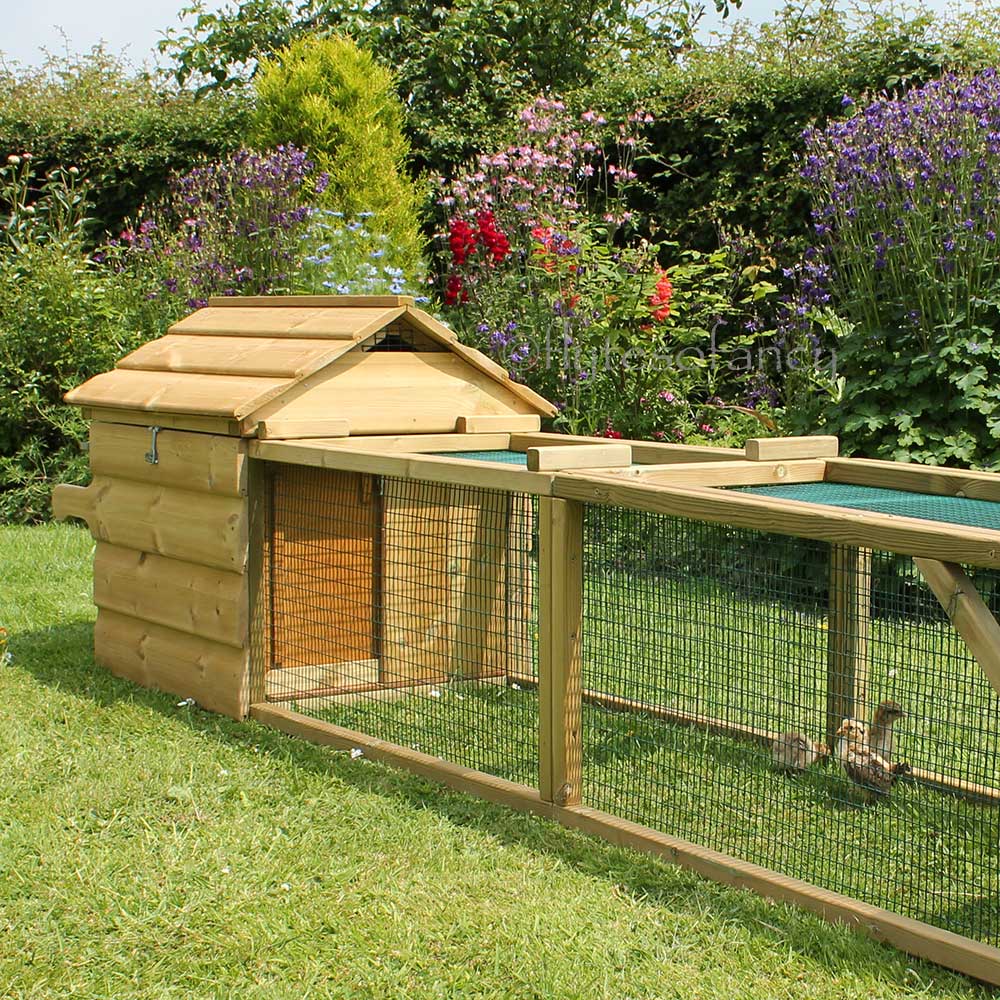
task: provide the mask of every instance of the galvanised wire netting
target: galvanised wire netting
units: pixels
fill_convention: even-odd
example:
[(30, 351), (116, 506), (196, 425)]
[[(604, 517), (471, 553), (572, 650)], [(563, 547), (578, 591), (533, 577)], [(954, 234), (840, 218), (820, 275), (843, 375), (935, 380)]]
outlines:
[[(1000, 933), (1000, 763), (1000, 701), (908, 558), (623, 509), (595, 506), (586, 508), (583, 646), (584, 725), (584, 797), (587, 804), (690, 841), (965, 935), (996, 944)], [(816, 743), (829, 743), (840, 711), (870, 724), (878, 703), (892, 701), (906, 714), (891, 725), (891, 746), (883, 724), (870, 733), (864, 745), (904, 773), (883, 796), (852, 780), (828, 757), (809, 764), (809, 752), (772, 757), (775, 739), (794, 732)], [(998, 573), (974, 574), (983, 597), (996, 611)]]
[(503, 492), (287, 465), (270, 464), (263, 593), (256, 603), (254, 631), (267, 699), (307, 715), (466, 766), (531, 785), (537, 782), (537, 698), (529, 683), (536, 671), (536, 518), (531, 497)]

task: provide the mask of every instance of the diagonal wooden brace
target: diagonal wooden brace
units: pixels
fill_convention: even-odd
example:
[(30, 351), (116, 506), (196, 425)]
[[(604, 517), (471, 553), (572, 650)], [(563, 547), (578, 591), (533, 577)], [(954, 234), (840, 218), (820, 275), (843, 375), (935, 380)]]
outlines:
[(969, 650), (980, 666), (995, 691), (1000, 695), (1000, 625), (977, 591), (973, 582), (958, 564), (914, 556), (914, 562), (942, 606), (957, 632), (961, 635)]

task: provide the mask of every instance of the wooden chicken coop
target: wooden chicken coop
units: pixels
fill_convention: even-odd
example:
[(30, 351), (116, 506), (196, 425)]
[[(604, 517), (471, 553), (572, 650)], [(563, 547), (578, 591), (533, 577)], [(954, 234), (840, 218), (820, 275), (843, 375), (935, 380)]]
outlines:
[[(384, 760), (465, 790), (684, 864), (713, 878), (799, 905), (994, 984), (1000, 975), (1000, 475), (840, 458), (835, 438), (763, 439), (736, 450), (566, 436), (539, 430), (554, 408), (404, 297), (218, 299), (66, 396), (91, 419), (91, 485), (54, 491), (55, 516), (83, 518), (94, 536), (95, 659), (117, 674), (240, 719), (249, 715), (284, 732)], [(791, 768), (774, 766), (791, 735), (816, 751)], [(875, 768), (886, 778), (877, 788), (864, 777)]]

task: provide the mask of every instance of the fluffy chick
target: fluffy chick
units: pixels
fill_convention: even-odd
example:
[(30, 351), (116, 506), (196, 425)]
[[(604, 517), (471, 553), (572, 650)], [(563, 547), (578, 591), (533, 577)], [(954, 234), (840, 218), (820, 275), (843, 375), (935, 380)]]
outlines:
[(866, 740), (858, 737), (867, 735), (865, 727), (854, 720), (846, 719), (836, 733), (837, 758), (848, 778), (870, 796), (881, 798), (887, 797), (899, 775), (909, 770), (908, 764), (893, 765), (871, 747)]
[(893, 726), (895, 722), (906, 717), (904, 710), (897, 702), (890, 700), (883, 700), (877, 707), (873, 716), (869, 732), (868, 744), (872, 750), (891, 763), (893, 758)]
[(803, 771), (820, 759), (828, 755), (829, 751), (825, 745), (817, 743), (799, 732), (785, 732), (774, 738), (771, 749), (772, 761), (777, 769), (789, 772), (798, 772)]
[(835, 734), (834, 749), (834, 755), (838, 761), (842, 760), (846, 751), (847, 745), (851, 743), (863, 746), (867, 746), (869, 742), (869, 728), (864, 722), (851, 718), (844, 718), (840, 727)]

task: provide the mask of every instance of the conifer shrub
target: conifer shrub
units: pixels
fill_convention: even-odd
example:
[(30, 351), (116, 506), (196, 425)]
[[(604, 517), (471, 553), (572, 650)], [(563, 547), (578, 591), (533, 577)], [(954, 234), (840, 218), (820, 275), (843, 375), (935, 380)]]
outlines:
[(403, 111), (392, 72), (376, 63), (370, 54), (345, 37), (305, 36), (263, 61), (254, 81), (257, 100), (253, 127), (255, 140), (262, 149), (288, 143), (307, 150), (316, 167), (316, 174), (329, 177), (325, 191), (317, 194), (317, 204), (353, 219), (369, 212), (380, 233), (387, 236), (387, 253), (408, 275), (419, 269), (421, 243), (418, 214), (419, 195), (404, 169), (409, 149), (403, 134)]

